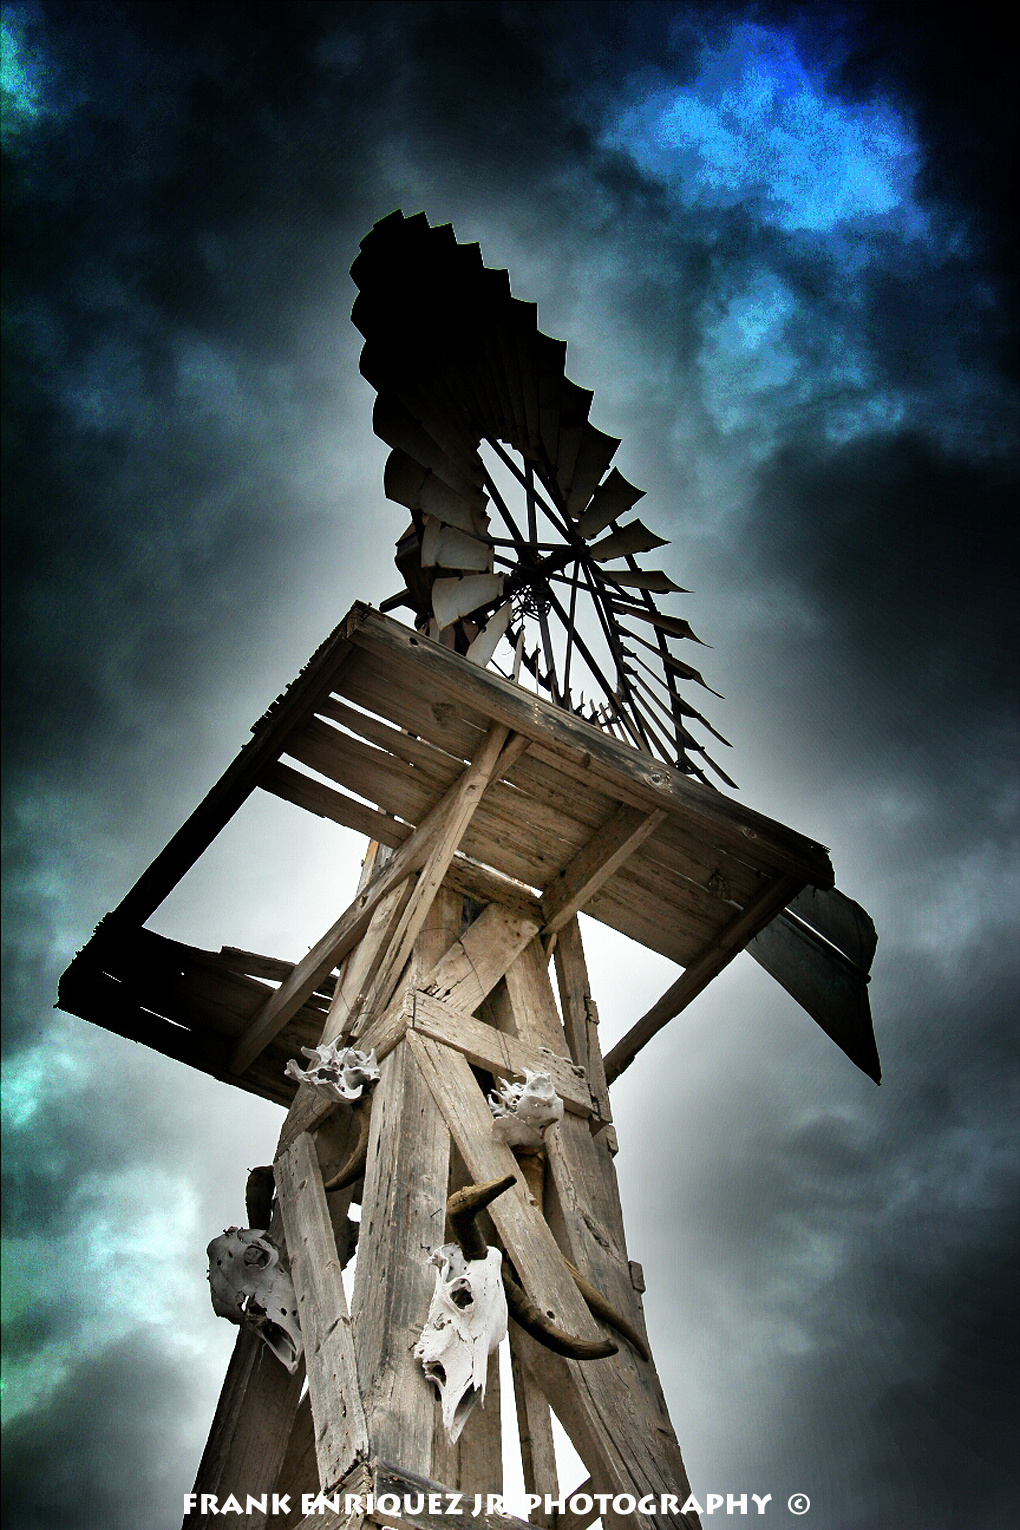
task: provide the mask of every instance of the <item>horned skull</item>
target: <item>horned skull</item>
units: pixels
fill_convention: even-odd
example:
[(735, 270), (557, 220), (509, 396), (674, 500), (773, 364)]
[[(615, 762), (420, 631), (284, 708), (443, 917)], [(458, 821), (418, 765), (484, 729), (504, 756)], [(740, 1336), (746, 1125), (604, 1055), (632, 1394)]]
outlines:
[(563, 1103), (553, 1087), (550, 1074), (524, 1069), (524, 1083), (500, 1081), (496, 1090), (488, 1095), (489, 1105), (494, 1117), (494, 1134), (510, 1146), (535, 1148), (541, 1146), (548, 1127), (560, 1120), (563, 1114)]
[(292, 1374), (296, 1371), (303, 1349), (294, 1288), (290, 1276), (280, 1263), (280, 1253), (263, 1231), (231, 1227), (207, 1246), (212, 1304), (217, 1315), (255, 1332)]
[(489, 1248), (482, 1259), (468, 1260), (458, 1245), (449, 1243), (434, 1251), (431, 1261), (436, 1267), (435, 1287), (425, 1327), (413, 1352), (440, 1393), (443, 1423), (451, 1444), (456, 1442), (477, 1400), (484, 1404), (488, 1356), (497, 1349), (507, 1331), (508, 1313), (501, 1275), (502, 1257), (498, 1249)]
[(335, 1041), (310, 1049), (302, 1045), (301, 1050), (312, 1066), (302, 1069), (294, 1058), (287, 1061), (285, 1075), (299, 1082), (320, 1086), (337, 1099), (352, 1102), (360, 1099), (365, 1088), (376, 1082), (380, 1076), (374, 1049), (367, 1054), (350, 1047), (341, 1047)]

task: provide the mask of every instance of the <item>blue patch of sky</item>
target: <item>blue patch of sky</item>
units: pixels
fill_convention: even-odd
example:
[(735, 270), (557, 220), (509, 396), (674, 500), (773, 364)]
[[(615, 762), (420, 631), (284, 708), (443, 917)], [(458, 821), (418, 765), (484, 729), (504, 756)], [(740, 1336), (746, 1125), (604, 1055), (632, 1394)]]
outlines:
[[(627, 155), (648, 178), (660, 182), (710, 243), (731, 215), (751, 220), (763, 233), (729, 269), (726, 292), (716, 292), (704, 306), (699, 361), (704, 400), (717, 429), (727, 435), (738, 431), (767, 451), (792, 414), (805, 423), (809, 414), (828, 438), (843, 441), (859, 431), (894, 427), (903, 418), (902, 400), (876, 390), (861, 307), (867, 270), (882, 261), (919, 256), (935, 231), (913, 193), (923, 154), (909, 122), (884, 98), (845, 100), (830, 85), (834, 64), (811, 56), (792, 31), (742, 22), (702, 49), (696, 70), (671, 82), (663, 71), (626, 86), (601, 131), (601, 145)], [(786, 256), (795, 248), (807, 249), (829, 272), (823, 312), (791, 275)]]
[(32, 45), (27, 34), (32, 12), (10, 5), (0, 18), (0, 114), (4, 144), (9, 144), (34, 124), (47, 108), (49, 67), (40, 49)]
[(844, 100), (828, 87), (829, 66), (820, 62), (805, 63), (792, 33), (744, 23), (733, 28), (720, 47), (704, 46), (695, 79), (674, 85), (661, 76), (634, 91), (603, 130), (602, 144), (627, 154), (644, 173), (663, 182), (683, 205), (729, 206), (751, 203), (760, 217), (786, 231), (829, 232), (850, 221), (897, 218), (913, 232), (923, 232), (923, 215), (913, 201), (913, 185), (923, 157), (910, 127), (892, 103), (882, 99)]

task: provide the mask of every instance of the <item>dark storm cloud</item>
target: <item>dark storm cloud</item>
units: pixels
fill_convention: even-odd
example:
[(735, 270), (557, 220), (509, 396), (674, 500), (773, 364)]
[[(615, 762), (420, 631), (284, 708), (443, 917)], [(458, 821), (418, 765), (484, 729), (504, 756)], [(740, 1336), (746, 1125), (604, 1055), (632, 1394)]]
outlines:
[(39, 1413), (15, 1421), (5, 1429), (4, 1513), (18, 1530), (55, 1530), (72, 1525), (104, 1526), (104, 1530), (161, 1530), (178, 1517), (180, 1504), (174, 1470), (177, 1454), (194, 1449), (188, 1399), (190, 1383), (187, 1362), (173, 1362), (166, 1352), (151, 1344), (144, 1331), (138, 1331), (100, 1356), (73, 1367), (65, 1384)]
[[(50, 1012), (58, 972), (242, 742), (246, 728), (354, 598), (390, 593), (387, 545), (401, 528), (382, 498), (346, 272), (364, 232), (395, 205), (454, 223), (571, 344), (568, 371), (596, 389), (596, 421), (622, 433), (658, 526), (694, 564), (732, 705), (713, 720), (738, 737), (799, 828), (830, 824), (837, 869), (854, 858), (881, 933), (874, 999), (887, 1082), (878, 1093), (781, 1006), (720, 1017), (709, 1006), (659, 1044), (637, 1121), (619, 1084), (621, 1136), (633, 1145), (683, 1103), (677, 1161), (656, 1185), (645, 1156), (632, 1207), (656, 1223), (668, 1345), (659, 1354), (701, 1475), (786, 1473), (790, 1490), (823, 1486), (812, 1523), (852, 1530), (887, 1524), (1005, 1530), (1010, 1489), (1003, 1294), (1017, 1186), (1005, 1150), (1014, 1052), (1004, 971), (1011, 669), (1015, 638), (1008, 574), (1012, 248), (1003, 194), (1015, 132), (1012, 53), (980, 7), (948, 26), (897, 6), (468, 5), (9, 6), (40, 64), (36, 105), (5, 145), (7, 697), (9, 1038), (21, 1047), (7, 1227), (36, 1284), (9, 1328), (18, 1361), (46, 1369), (73, 1339), (83, 1354), (12, 1426), (8, 1470), (16, 1525), (167, 1523), (207, 1427), (167, 1333), (125, 1337), (124, 1298), (91, 1284), (56, 1308), (32, 1258), (109, 1237), (132, 1169), (149, 1213), (179, 1218), (166, 1278), (186, 1284), (182, 1332), (198, 1334), (202, 1244), (240, 1195), (245, 1100), (209, 1123), (226, 1092)], [(891, 122), (917, 177), (892, 210), (815, 228), (768, 183), (721, 199), (706, 153), (685, 167), (686, 189), (638, 162), (611, 130), (651, 87), (704, 92), (704, 54), (751, 25), (769, 34), (763, 57), (800, 62), (827, 123)], [(160, 1172), (195, 1189), (195, 1227), (177, 1191), (155, 1185)], [(44, 1033), (56, 1047), (51, 1077), (33, 1047)]]

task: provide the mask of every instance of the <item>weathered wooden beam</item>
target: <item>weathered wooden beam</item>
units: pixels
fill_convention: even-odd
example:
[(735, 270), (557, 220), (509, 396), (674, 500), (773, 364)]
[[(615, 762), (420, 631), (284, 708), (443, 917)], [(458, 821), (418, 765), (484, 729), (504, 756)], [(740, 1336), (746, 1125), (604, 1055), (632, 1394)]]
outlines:
[(547, 887), (542, 899), (546, 933), (558, 932), (586, 903), (643, 842), (657, 829), (667, 816), (663, 809), (647, 813), (623, 803), (604, 827), (600, 829)]
[(493, 772), (507, 732), (498, 725), (488, 735), (475, 761), (467, 768), (373, 882), (358, 897), (299, 963), (256, 1015), (235, 1050), (232, 1061), (233, 1072), (242, 1073), (287, 1022), (327, 974), (365, 934), (377, 903), (410, 874), (423, 866), (436, 843), (441, 841), (449, 821), (461, 822), (466, 811), (468, 820)]
[(756, 858), (799, 877), (801, 885), (832, 886), (832, 868), (824, 847), (696, 782), (665, 763), (620, 745), (598, 728), (532, 694), (378, 614), (371, 613), (352, 635), (355, 644), (402, 668), (412, 655), (421, 683), (532, 739), (536, 758), (550, 758), (560, 768), (616, 798), (651, 811), (662, 808), (679, 813), (713, 835), (724, 845), (742, 848)]
[(598, 1131), (610, 1125), (613, 1120), (599, 1037), (599, 1018), (596, 1004), (592, 997), (579, 924), (575, 916), (560, 930), (553, 954), (565, 1034), (573, 1057), (586, 1071), (597, 1114), (591, 1123), (592, 1131)]
[[(299, 1404), (304, 1378), (303, 1365), (292, 1376), (274, 1356), (268, 1354), (260, 1338), (247, 1329), (239, 1330), (195, 1480), (194, 1494), (215, 1494), (222, 1502), (231, 1492), (243, 1500), (245, 1494), (259, 1496), (274, 1490)], [(212, 1530), (213, 1519), (198, 1507), (183, 1520), (183, 1530)], [(258, 1512), (247, 1520), (255, 1528), (267, 1522)]]
[(405, 1042), (384, 1057), (372, 1100), (371, 1127), (363, 1197), (363, 1210), (352, 1304), (358, 1362), (373, 1453), (383, 1451), (422, 1473), (432, 1472), (435, 1395), (412, 1351), (428, 1312), (435, 1278), (428, 1258), (443, 1242), (449, 1167), (449, 1136), (442, 1118)]
[(497, 904), (489, 904), (420, 985), (425, 991), (442, 1000), (452, 1008), (471, 1015), (538, 932), (541, 924), (525, 913)]
[(685, 970), (682, 975), (608, 1053), (604, 1059), (606, 1079), (610, 1084), (631, 1064), (638, 1053), (665, 1025), (685, 1008), (803, 886), (803, 881), (794, 876), (784, 875), (771, 884), (737, 916), (722, 931)]
[(337, 1483), (356, 1461), (367, 1456), (369, 1441), (354, 1345), (335, 1240), (314, 1142), (305, 1132), (277, 1159), (274, 1169), (304, 1345), (310, 1397), (315, 1424), (317, 1458), (320, 1483), (327, 1489)]
[[(401, 1466), (394, 1466), (382, 1460), (374, 1461), (372, 1488), (376, 1502), (384, 1495), (393, 1495), (400, 1503), (396, 1513), (385, 1512), (385, 1520), (406, 1530), (449, 1530), (449, 1516), (446, 1512), (448, 1486), (414, 1473)], [(477, 1515), (472, 1504), (467, 1504), (465, 1518), (475, 1530), (528, 1530), (528, 1522), (512, 1516), (487, 1511), (484, 1499)], [(405, 1497), (414, 1505), (420, 1494), (423, 1500), (422, 1512), (405, 1509)], [(439, 1495), (440, 1513), (429, 1512), (429, 1501), (435, 1502), (435, 1495)]]
[[(558, 1476), (549, 1403), (530, 1376), (515, 1344), (511, 1341), (510, 1348), (512, 1373), (525, 1489), (529, 1495), (558, 1499)], [(531, 1516), (536, 1523), (547, 1526), (553, 1523), (553, 1514), (546, 1515), (543, 1505), (531, 1511)]]
[(387, 1003), (428, 915), (437, 892), (444, 880), (461, 839), (490, 781), (510, 768), (527, 746), (527, 741), (519, 737), (509, 740), (506, 729), (497, 725), (488, 734), (470, 768), (463, 776), (460, 790), (453, 801), (437, 839), (431, 849), (397, 925), (391, 946), (382, 963), (374, 985), (373, 1000), (381, 1006)]

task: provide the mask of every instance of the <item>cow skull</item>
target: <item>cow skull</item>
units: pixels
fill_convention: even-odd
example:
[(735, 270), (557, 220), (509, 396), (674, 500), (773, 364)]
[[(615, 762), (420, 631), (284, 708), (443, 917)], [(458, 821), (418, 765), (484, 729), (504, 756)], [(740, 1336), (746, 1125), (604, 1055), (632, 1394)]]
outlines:
[(231, 1227), (207, 1246), (212, 1304), (217, 1315), (255, 1332), (291, 1373), (295, 1372), (303, 1351), (294, 1288), (289, 1275), (280, 1263), (280, 1253), (263, 1231)]
[(294, 1058), (287, 1061), (285, 1075), (301, 1083), (313, 1084), (324, 1089), (337, 1099), (352, 1102), (360, 1099), (365, 1088), (377, 1081), (380, 1076), (374, 1050), (365, 1054), (354, 1048), (338, 1046), (335, 1041), (310, 1049), (302, 1045), (301, 1050), (312, 1066), (302, 1069)]
[(426, 1324), (413, 1353), (440, 1393), (443, 1424), (452, 1445), (458, 1438), (477, 1400), (484, 1403), (489, 1355), (496, 1350), (507, 1331), (508, 1313), (501, 1275), (502, 1257), (498, 1249), (489, 1248), (482, 1259), (467, 1260), (458, 1244), (446, 1244), (434, 1252), (431, 1261), (436, 1267), (435, 1286)]
[(537, 1148), (541, 1146), (548, 1127), (561, 1119), (563, 1112), (563, 1103), (553, 1087), (550, 1074), (524, 1069), (524, 1083), (500, 1081), (496, 1092), (489, 1094), (489, 1104), (494, 1117), (494, 1134), (511, 1147)]

